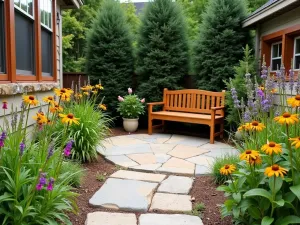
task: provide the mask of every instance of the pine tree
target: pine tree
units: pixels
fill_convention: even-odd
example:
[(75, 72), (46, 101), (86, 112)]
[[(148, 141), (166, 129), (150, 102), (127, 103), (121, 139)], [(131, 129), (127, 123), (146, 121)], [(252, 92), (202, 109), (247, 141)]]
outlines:
[(219, 91), (225, 88), (223, 80), (227, 80), (234, 75), (234, 66), (238, 65), (239, 61), (243, 56), (243, 47), (251, 40), (249, 31), (242, 28), (242, 20), (247, 16), (246, 4), (244, 0), (210, 0), (206, 13), (203, 16), (203, 21), (200, 28), (200, 32), (194, 50), (194, 63), (197, 79), (197, 85), (199, 89), (202, 89)]
[(116, 111), (118, 95), (124, 95), (127, 93), (127, 89), (132, 86), (132, 77), (134, 70), (134, 63), (132, 46), (132, 42), (129, 29), (123, 9), (121, 7), (120, 3), (114, 0), (106, 0), (101, 6), (101, 7), (97, 14), (87, 38), (86, 70), (91, 79), (97, 82), (100, 79), (104, 87), (105, 104), (109, 105), (107, 109), (115, 115)]
[(148, 102), (161, 100), (162, 94), (164, 88), (173, 89), (178, 89), (182, 84), (182, 79), (188, 72), (188, 49), (187, 30), (182, 11), (178, 4), (170, 0), (156, 0), (153, 2), (149, 3), (146, 7), (140, 28), (137, 48), (138, 54), (137, 71), (139, 83), (138, 93), (140, 97), (145, 97)]

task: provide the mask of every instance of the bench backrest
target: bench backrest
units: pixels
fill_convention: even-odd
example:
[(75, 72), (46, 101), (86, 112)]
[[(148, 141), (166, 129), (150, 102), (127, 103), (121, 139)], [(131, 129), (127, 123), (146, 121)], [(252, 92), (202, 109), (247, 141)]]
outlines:
[[(214, 92), (202, 90), (193, 89), (177, 90), (173, 91), (173, 90), (164, 89), (164, 93), (163, 100), (165, 104), (164, 106), (164, 110), (169, 111), (189, 112), (193, 113), (197, 113), (210, 114), (211, 112), (211, 107), (224, 106), (225, 102), (225, 91), (219, 92)], [(221, 110), (217, 110), (216, 113), (217, 115), (221, 115)]]

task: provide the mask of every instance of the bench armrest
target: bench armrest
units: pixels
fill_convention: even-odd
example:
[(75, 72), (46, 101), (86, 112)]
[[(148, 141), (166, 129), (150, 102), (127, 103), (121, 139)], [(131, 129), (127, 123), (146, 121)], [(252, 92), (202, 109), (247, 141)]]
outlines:
[(160, 105), (164, 105), (164, 102), (154, 102), (152, 103), (147, 103), (148, 106), (152, 105), (150, 106)]
[(221, 106), (217, 107), (211, 107), (211, 110), (216, 111), (214, 110), (219, 110), (223, 109), (224, 111), (225, 107), (226, 106)]

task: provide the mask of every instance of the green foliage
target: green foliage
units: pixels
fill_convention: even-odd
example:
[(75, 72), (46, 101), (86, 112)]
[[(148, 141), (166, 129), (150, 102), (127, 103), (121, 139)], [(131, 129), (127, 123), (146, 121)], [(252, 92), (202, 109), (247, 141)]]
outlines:
[[(40, 132), (36, 139), (32, 140), (27, 132), (28, 120), (28, 116), (32, 107), (25, 104), (20, 113), (20, 117), (14, 117), (12, 124), (7, 121), (11, 120), (4, 117), (4, 125), (0, 127), (3, 133), (4, 129), (7, 133), (7, 138), (2, 132), (1, 138), (0, 157), (0, 210), (1, 208), (0, 218), (1, 224), (28, 225), (48, 225), (71, 224), (69, 219), (67, 213), (75, 212), (77, 208), (75, 201), (77, 194), (73, 192), (71, 185), (78, 171), (74, 171), (70, 170), (66, 172), (61, 169), (64, 162), (63, 151), (67, 138), (63, 138), (60, 145), (56, 145), (57, 140), (52, 138), (53, 124), (41, 125), (33, 127), (34, 132)], [(51, 121), (57, 121), (58, 117), (54, 116)], [(14, 104), (9, 102), (8, 104)]]
[(70, 183), (70, 185), (76, 188), (79, 188), (82, 183), (82, 180), (85, 174), (85, 172), (84, 170), (79, 163), (71, 161), (64, 161), (61, 168), (62, 174), (63, 174), (67, 177), (68, 176), (70, 176), (70, 174), (74, 174), (72, 179)]
[(223, 80), (227, 80), (234, 75), (234, 66), (238, 65), (239, 60), (243, 55), (243, 47), (250, 41), (250, 32), (242, 28), (242, 20), (247, 16), (246, 8), (246, 4), (244, 0), (233, 0), (229, 1), (221, 0), (210, 0), (202, 22), (199, 35), (194, 48), (194, 62), (198, 88), (208, 90), (220, 91), (225, 88)]
[(195, 216), (203, 217), (202, 216), (202, 214), (205, 209), (205, 204), (203, 203), (197, 203), (194, 207), (191, 214)]
[(102, 5), (98, 12), (87, 38), (86, 70), (89, 76), (95, 81), (101, 80), (101, 81), (105, 86), (104, 93), (109, 110), (115, 115), (116, 115), (117, 102), (116, 93), (123, 95), (125, 94), (124, 90), (131, 86), (134, 66), (132, 43), (129, 29), (124, 12), (119, 2), (107, 0)]
[(253, 12), (263, 5), (269, 1), (270, 0), (248, 0), (248, 8), (250, 12)]
[(104, 182), (106, 179), (106, 175), (105, 175), (101, 173), (97, 172), (96, 177), (97, 180), (101, 182)]
[(145, 97), (149, 102), (161, 100), (163, 88), (176, 89), (180, 88), (182, 79), (188, 72), (188, 44), (186, 32), (186, 26), (182, 11), (178, 5), (171, 0), (157, 0), (152, 3), (147, 5), (143, 16), (139, 34), (138, 47), (138, 57), (137, 70), (139, 81), (139, 86), (138, 91), (139, 95)]
[(214, 177), (214, 182), (217, 184), (221, 184), (225, 183), (228, 179), (228, 177), (221, 174), (220, 171), (220, 170), (223, 166), (228, 164), (228, 165), (232, 164), (235, 165), (239, 163), (240, 161), (239, 156), (235, 155), (226, 154), (222, 156), (215, 158), (215, 160), (212, 166), (211, 167), (212, 176)]
[(132, 33), (134, 37), (134, 40), (135, 42), (137, 37), (136, 37), (138, 33), (138, 29), (140, 25), (141, 22), (139, 17), (137, 16), (136, 12), (136, 8), (132, 1), (130, 0), (126, 0), (125, 2), (121, 4), (121, 5), (125, 12), (126, 17), (126, 21), (129, 26), (130, 26), (130, 30)]
[[(240, 60), (239, 65), (239, 66), (234, 67), (234, 77), (228, 81), (229, 80), (224, 80), (224, 81), (226, 85), (227, 92), (226, 93), (226, 101), (225, 103), (227, 108), (226, 113), (226, 120), (230, 126), (232, 130), (237, 128), (240, 119), (239, 116), (238, 111), (234, 106), (234, 102), (232, 98), (231, 92), (231, 88), (234, 86), (238, 94), (238, 98), (247, 101), (247, 91), (246, 87), (245, 74), (248, 73), (253, 74), (255, 78), (258, 80), (258, 77), (255, 76), (256, 72), (257, 74), (256, 66), (256, 62), (252, 53), (252, 51), (249, 47), (249, 45), (245, 45), (247, 46), (244, 49), (244, 55), (243, 60)], [(254, 78), (253, 81), (254, 83)]]
[(119, 96), (118, 112), (120, 112), (120, 113), (123, 118), (130, 119), (134, 119), (139, 118), (140, 115), (144, 114), (145, 110), (145, 106), (143, 104), (145, 100), (146, 99), (139, 99), (137, 95), (131, 94), (131, 88), (130, 90), (130, 94), (125, 96), (123, 100), (123, 98)]
[[(89, 162), (97, 159), (97, 147), (101, 142), (108, 134), (109, 130), (108, 126), (111, 120), (101, 111), (95, 108), (95, 104), (93, 100), (85, 99), (87, 100), (80, 101), (79, 104), (71, 104), (64, 108), (64, 114), (73, 113), (79, 120), (80, 124), (76, 126), (71, 126), (69, 129), (69, 137), (74, 140), (73, 150), (71, 154), (71, 158), (78, 161), (83, 162)], [(56, 131), (54, 132), (55, 136), (62, 136), (61, 131), (64, 126), (62, 122), (56, 123)]]

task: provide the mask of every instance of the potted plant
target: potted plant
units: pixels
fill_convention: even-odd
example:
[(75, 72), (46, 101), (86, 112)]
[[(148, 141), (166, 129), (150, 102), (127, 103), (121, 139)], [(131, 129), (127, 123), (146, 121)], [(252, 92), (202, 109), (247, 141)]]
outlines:
[(139, 99), (137, 95), (133, 94), (132, 89), (128, 87), (128, 93), (129, 94), (124, 97), (118, 96), (118, 98), (119, 102), (117, 111), (118, 110), (123, 118), (123, 126), (126, 132), (134, 132), (137, 130), (138, 126), (139, 115), (144, 114), (145, 110), (145, 106), (144, 105), (145, 99)]

